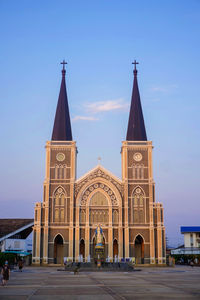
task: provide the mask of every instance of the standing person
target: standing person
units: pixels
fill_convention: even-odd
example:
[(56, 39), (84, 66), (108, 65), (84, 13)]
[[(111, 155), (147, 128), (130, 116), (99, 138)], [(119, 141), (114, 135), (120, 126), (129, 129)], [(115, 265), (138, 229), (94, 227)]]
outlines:
[(6, 261), (3, 267), (2, 266), (2, 270), (1, 273), (3, 278), (2, 279), (2, 286), (3, 286), (7, 283), (8, 279), (9, 281), (10, 269), (8, 265), (8, 262)]
[(19, 271), (22, 272), (23, 265), (23, 261), (20, 259), (18, 263)]

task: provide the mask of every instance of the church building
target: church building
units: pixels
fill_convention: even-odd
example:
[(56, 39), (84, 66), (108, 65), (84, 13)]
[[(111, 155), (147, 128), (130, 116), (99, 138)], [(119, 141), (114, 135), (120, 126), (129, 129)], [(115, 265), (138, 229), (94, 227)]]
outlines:
[(72, 139), (72, 134), (65, 78), (65, 64), (63, 60), (62, 79), (51, 140), (46, 142), (46, 166), (43, 195), (43, 203), (37, 202), (35, 208), (33, 235), (33, 253), (32, 260), (33, 264), (63, 264), (64, 260), (73, 261), (93, 261), (95, 245), (95, 231), (98, 225), (102, 227), (105, 258), (112, 262), (116, 257), (119, 262), (134, 258), (137, 264), (166, 264), (165, 228), (163, 222), (163, 205), (155, 201), (155, 184), (153, 179), (152, 144), (147, 138), (138, 85), (136, 63), (135, 61), (133, 86), (126, 140), (122, 141), (121, 154), (122, 178), (118, 178), (99, 164), (80, 178), (76, 179), (76, 161), (77, 153), (76, 142)]

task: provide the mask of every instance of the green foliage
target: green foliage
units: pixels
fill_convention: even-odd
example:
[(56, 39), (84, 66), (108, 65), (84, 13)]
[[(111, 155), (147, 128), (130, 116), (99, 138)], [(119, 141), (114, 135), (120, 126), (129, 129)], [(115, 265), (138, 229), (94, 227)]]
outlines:
[(3, 266), (6, 260), (7, 260), (10, 265), (14, 264), (16, 256), (15, 254), (11, 253), (4, 253), (0, 252), (0, 266)]
[(197, 257), (200, 262), (200, 254), (195, 254), (191, 255), (193, 254), (188, 255), (190, 254), (186, 255), (180, 254), (176, 254), (174, 255), (170, 255), (175, 258), (175, 263), (182, 261), (182, 262), (187, 264), (189, 260), (190, 261), (194, 261), (195, 257), (196, 259)]

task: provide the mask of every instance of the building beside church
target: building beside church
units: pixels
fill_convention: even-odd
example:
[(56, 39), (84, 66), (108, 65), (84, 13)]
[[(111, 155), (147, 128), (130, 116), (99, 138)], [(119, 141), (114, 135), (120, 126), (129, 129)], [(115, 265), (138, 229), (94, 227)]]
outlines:
[(180, 231), (182, 232), (180, 233), (184, 235), (184, 245), (172, 250), (171, 253), (173, 255), (200, 255), (200, 226), (181, 226)]
[(76, 159), (77, 153), (76, 142), (73, 141), (67, 95), (65, 77), (66, 72), (63, 61), (62, 78), (51, 141), (46, 141), (46, 168), (44, 184), (43, 203), (36, 203), (35, 210), (33, 234), (33, 264), (62, 264), (65, 258), (72, 261), (79, 261), (81, 256), (84, 261), (92, 260), (94, 256), (95, 240), (95, 230), (100, 223), (103, 232), (103, 238), (105, 250), (105, 258), (109, 257), (111, 262), (115, 256), (120, 260), (135, 258), (136, 263), (155, 264), (166, 264), (165, 229), (163, 222), (163, 204), (155, 202), (155, 184), (153, 178), (152, 153), (152, 142), (147, 140), (146, 132), (138, 86), (136, 64), (135, 64), (132, 96), (126, 140), (122, 142), (121, 155), (122, 179), (118, 178), (99, 164), (80, 178), (76, 180)]

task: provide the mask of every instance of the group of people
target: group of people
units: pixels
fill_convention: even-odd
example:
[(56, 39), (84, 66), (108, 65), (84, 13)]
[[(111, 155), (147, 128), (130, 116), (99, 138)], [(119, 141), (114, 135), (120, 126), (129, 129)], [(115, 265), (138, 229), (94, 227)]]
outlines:
[[(8, 280), (9, 280), (10, 272), (10, 268), (7, 260), (6, 260), (1, 270), (1, 282), (2, 286), (5, 286)], [(21, 260), (19, 260), (18, 263), (18, 267), (20, 272), (22, 272), (23, 265), (23, 261)]]

